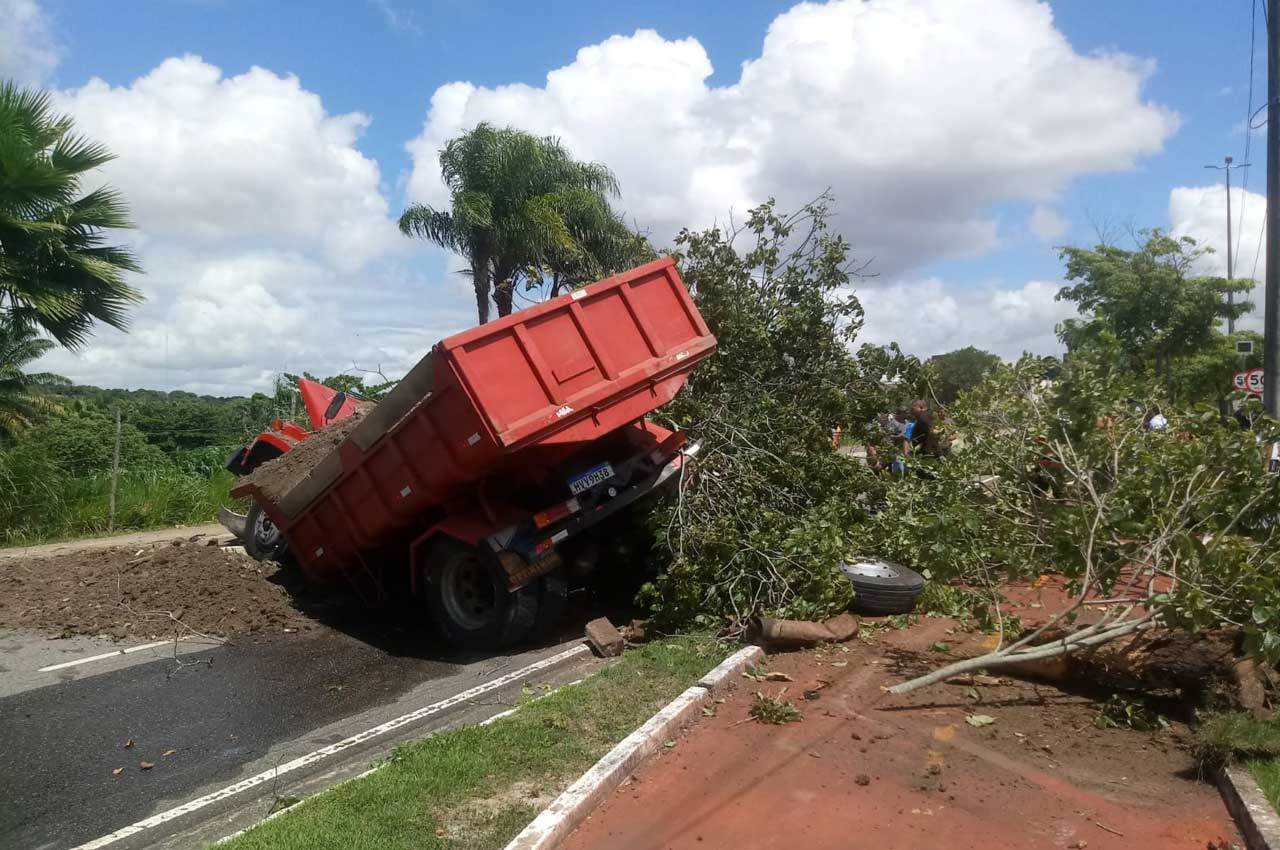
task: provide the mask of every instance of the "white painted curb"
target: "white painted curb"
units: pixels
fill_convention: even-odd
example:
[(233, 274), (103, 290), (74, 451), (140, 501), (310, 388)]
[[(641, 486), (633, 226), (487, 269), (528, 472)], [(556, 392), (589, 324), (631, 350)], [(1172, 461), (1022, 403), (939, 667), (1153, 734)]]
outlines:
[(1218, 785), (1227, 807), (1244, 837), (1248, 850), (1280, 850), (1280, 818), (1246, 766), (1227, 766), (1218, 773)]
[(748, 646), (736, 652), (703, 677), (697, 684), (710, 691), (714, 691), (721, 687), (724, 683), (764, 657), (764, 652), (759, 646)]
[(712, 691), (762, 656), (761, 648), (752, 646), (739, 651), (723, 662), (696, 684), (685, 691), (617, 745), (559, 796), (507, 845), (506, 850), (552, 850), (571, 834), (602, 801), (647, 757), (665, 743), (677, 729), (700, 715), (699, 710)]

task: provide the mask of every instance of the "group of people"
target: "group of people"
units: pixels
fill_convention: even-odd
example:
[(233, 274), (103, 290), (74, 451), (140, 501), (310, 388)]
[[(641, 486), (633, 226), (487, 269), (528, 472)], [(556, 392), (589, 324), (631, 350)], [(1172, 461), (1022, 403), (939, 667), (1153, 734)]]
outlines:
[[(933, 414), (927, 401), (922, 399), (914, 401), (908, 410), (880, 415), (871, 428), (887, 435), (893, 448), (892, 456), (888, 458), (882, 456), (878, 447), (873, 442), (866, 445), (868, 463), (874, 469), (887, 472), (895, 477), (904, 477), (908, 470), (908, 458), (912, 456), (939, 457), (943, 454), (940, 444)], [(926, 469), (916, 467), (915, 474), (925, 479), (934, 477)]]

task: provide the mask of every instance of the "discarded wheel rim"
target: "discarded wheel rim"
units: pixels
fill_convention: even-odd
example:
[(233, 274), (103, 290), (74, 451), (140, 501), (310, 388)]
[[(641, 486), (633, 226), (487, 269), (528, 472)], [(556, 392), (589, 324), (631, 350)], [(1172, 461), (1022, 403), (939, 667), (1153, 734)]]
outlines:
[(263, 511), (258, 511), (255, 517), (252, 533), (261, 551), (266, 552), (272, 551), (279, 545), (281, 536), (279, 529)]
[(842, 565), (840, 569), (847, 576), (851, 578), (858, 577), (871, 577), (892, 579), (901, 575), (901, 568), (897, 565), (890, 562), (875, 560), (865, 560)]

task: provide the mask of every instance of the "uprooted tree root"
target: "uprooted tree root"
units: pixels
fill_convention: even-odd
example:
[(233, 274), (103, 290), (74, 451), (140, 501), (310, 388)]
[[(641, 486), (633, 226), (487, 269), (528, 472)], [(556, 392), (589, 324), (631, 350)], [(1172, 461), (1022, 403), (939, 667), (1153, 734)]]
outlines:
[(1175, 691), (1197, 704), (1238, 707), (1258, 718), (1270, 716), (1270, 693), (1274, 690), (1273, 673), (1241, 654), (1241, 637), (1238, 630), (1222, 629), (1196, 634), (1162, 627), (1149, 620), (1117, 636), (1114, 629), (1086, 626), (1071, 632), (1044, 630), (1030, 633), (1038, 642), (1012, 644), (1007, 650), (960, 661), (889, 689), (889, 693), (900, 694), (963, 673), (981, 669), (999, 670), (1014, 676), (1055, 683), (1074, 683), (1125, 691)]

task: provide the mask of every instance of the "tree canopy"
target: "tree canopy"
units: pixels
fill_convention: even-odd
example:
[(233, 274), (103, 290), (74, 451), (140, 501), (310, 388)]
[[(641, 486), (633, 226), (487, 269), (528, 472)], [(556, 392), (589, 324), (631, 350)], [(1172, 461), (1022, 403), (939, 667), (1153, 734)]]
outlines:
[(1003, 361), (999, 356), (973, 346), (966, 347), (932, 357), (926, 362), (932, 369), (931, 389), (938, 402), (948, 405), (954, 402), (960, 393), (976, 386)]
[(470, 131), (448, 142), (440, 154), (442, 178), (450, 193), (450, 208), (445, 210), (414, 203), (400, 216), (400, 229), (405, 235), (421, 237), (468, 258), (480, 324), (488, 321), (491, 296), (501, 317), (510, 314), (518, 288), (541, 285), (545, 276), (551, 278), (551, 292), (624, 269), (653, 253), (644, 239), (629, 230), (607, 201), (619, 192), (613, 173), (602, 164), (576, 161), (558, 139), (482, 123)]
[(14, 437), (31, 426), (37, 415), (57, 412), (61, 407), (47, 395), (48, 391), (65, 387), (70, 383), (60, 376), (49, 373), (27, 373), (23, 371), (26, 364), (36, 359), (55, 346), (53, 341), (40, 336), (32, 327), (11, 325), (0, 320), (0, 436)]
[[(1067, 248), (1062, 251), (1068, 283), (1056, 298), (1074, 302), (1084, 317), (1063, 322), (1057, 330), (1071, 357), (1095, 355), (1125, 370), (1158, 375), (1176, 390), (1175, 373), (1189, 359), (1226, 350), (1229, 342), (1217, 326), (1230, 315), (1237, 318), (1252, 308), (1243, 302), (1228, 307), (1226, 293), (1244, 293), (1252, 284), (1248, 281), (1230, 281), (1215, 277), (1191, 276), (1195, 262), (1208, 251), (1189, 237), (1176, 239), (1159, 230), (1145, 231), (1146, 241), (1134, 251), (1104, 244), (1091, 249)], [(1225, 387), (1232, 363), (1228, 362), (1218, 381)]]
[(126, 273), (142, 271), (132, 253), (124, 248), (107, 244), (104, 231), (131, 227), (124, 200), (110, 188), (102, 187), (82, 193), (83, 175), (114, 158), (104, 147), (74, 134), (71, 118), (54, 114), (47, 94), (6, 82), (0, 84), (0, 320), (11, 325), (38, 327), (62, 345), (74, 348), (86, 343), (95, 320), (120, 329), (126, 328), (129, 307), (143, 298), (126, 280)]

